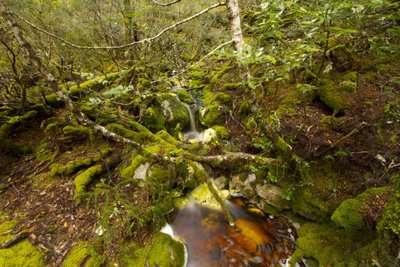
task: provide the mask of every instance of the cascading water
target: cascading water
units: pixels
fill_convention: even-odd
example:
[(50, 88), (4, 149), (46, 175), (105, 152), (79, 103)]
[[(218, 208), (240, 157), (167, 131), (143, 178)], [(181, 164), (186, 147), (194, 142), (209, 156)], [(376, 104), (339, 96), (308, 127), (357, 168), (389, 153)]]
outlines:
[(184, 103), (183, 103), (186, 108), (188, 111), (189, 117), (190, 127), (189, 131), (184, 133), (183, 136), (184, 136), (184, 140), (193, 140), (202, 141), (201, 134), (198, 130), (197, 127), (197, 123), (195, 117), (195, 112), (197, 112), (199, 108), (197, 104), (198, 103), (191, 104), (191, 105)]

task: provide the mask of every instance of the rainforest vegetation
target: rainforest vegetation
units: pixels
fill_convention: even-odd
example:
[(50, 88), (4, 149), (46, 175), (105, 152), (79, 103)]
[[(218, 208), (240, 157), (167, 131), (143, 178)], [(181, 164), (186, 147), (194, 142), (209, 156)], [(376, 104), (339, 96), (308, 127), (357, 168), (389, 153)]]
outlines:
[[(214, 206), (221, 209), (225, 219), (245, 234), (257, 240), (255, 229), (232, 217), (224, 199), (235, 194), (245, 198), (248, 210), (255, 210), (269, 218), (286, 218), (293, 229), (293, 248), (289, 266), (358, 266), (400, 266), (400, 3), (394, 0), (184, 0), (0, 0), (0, 266), (184, 266), (186, 257), (182, 243), (159, 231), (174, 215), (194, 190), (215, 200)], [(253, 256), (247, 264), (228, 266), (271, 266)], [(283, 223), (278, 220), (270, 223), (275, 228)]]

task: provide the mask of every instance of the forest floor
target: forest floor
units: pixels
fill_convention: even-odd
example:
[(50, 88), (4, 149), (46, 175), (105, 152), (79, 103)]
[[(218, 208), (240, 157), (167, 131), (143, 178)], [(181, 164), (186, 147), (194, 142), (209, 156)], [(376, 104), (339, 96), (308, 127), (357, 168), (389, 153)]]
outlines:
[[(390, 73), (378, 74), (372, 79), (366, 74), (360, 75), (355, 96), (351, 98), (345, 110), (331, 117), (333, 111), (317, 98), (296, 108), (296, 113), (281, 120), (281, 134), (293, 140), (291, 144), (294, 153), (310, 162), (317, 162), (324, 158), (332, 160), (338, 178), (335, 185), (336, 189), (335, 193), (324, 196), (327, 201), (332, 201), (339, 205), (341, 201), (363, 192), (366, 188), (382, 186), (390, 183), (388, 176), (390, 162), (382, 162), (378, 155), (389, 161), (399, 162), (399, 134), (392, 117), (385, 115), (385, 106), (398, 100), (400, 95), (400, 88), (398, 84), (390, 84), (390, 79), (400, 67), (390, 68)], [(76, 157), (87, 156), (94, 151), (88, 150), (89, 143), (72, 140), (63, 140), (61, 136), (54, 144), (52, 148), (54, 155), (54, 161), (39, 160), (36, 154), (18, 155), (0, 152), (0, 184), (8, 185), (1, 190), (0, 207), (7, 215), (7, 220), (15, 220), (19, 222), (13, 233), (28, 232), (27, 238), (43, 252), (51, 266), (60, 266), (72, 247), (81, 241), (92, 239), (99, 225), (96, 209), (84, 201), (77, 203), (74, 199), (74, 184), (72, 179), (54, 178), (49, 175), (50, 163), (57, 162), (65, 164), (59, 154), (74, 151)], [(41, 125), (46, 118), (41, 118), (13, 132), (9, 139), (13, 142), (39, 147), (41, 142), (50, 138), (43, 133)], [(232, 139), (236, 146), (249, 150), (243, 152), (255, 152), (249, 146), (251, 135), (237, 123), (240, 119), (229, 118), (226, 126), (232, 134)], [(265, 107), (265, 114), (279, 107), (279, 103), (286, 97), (285, 88), (278, 89), (279, 95), (265, 95), (258, 100), (258, 106)], [(389, 196), (377, 205), (371, 205), (371, 216), (375, 222), (382, 213)], [(143, 231), (136, 239), (144, 241), (151, 233)], [(241, 95), (232, 92), (231, 96), (240, 100)], [(111, 143), (101, 138), (95, 142)], [(337, 154), (338, 150), (346, 154), (342, 157)], [(145, 196), (139, 205), (146, 205)], [(395, 134), (394, 142), (387, 142)], [(114, 147), (114, 153), (119, 153), (118, 147)], [(328, 117), (331, 121), (323, 121)], [(382, 128), (379, 133), (378, 124)]]

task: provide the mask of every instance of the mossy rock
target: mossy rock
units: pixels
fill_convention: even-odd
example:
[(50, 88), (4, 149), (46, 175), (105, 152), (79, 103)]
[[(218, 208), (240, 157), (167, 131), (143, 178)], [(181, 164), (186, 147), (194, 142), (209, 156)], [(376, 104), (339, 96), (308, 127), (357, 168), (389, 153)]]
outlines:
[(121, 169), (120, 172), (121, 176), (125, 179), (133, 179), (136, 171), (138, 167), (146, 161), (146, 158), (139, 154), (135, 153), (131, 156), (131, 160), (129, 164), (129, 165)]
[(74, 180), (75, 190), (75, 199), (79, 199), (84, 192), (86, 191), (86, 187), (91, 183), (93, 179), (100, 175), (104, 171), (102, 165), (98, 164), (91, 167), (82, 172), (82, 173), (78, 174)]
[(69, 253), (63, 263), (63, 267), (74, 267), (78, 266), (83, 267), (99, 267), (104, 266), (106, 260), (106, 256), (100, 254), (92, 247), (86, 242), (82, 242), (74, 247)]
[[(43, 253), (39, 251), (36, 247), (31, 244), (28, 239), (25, 239), (8, 248), (0, 249), (0, 266), (9, 267), (31, 266), (34, 267), (46, 266), (46, 261), (45, 261)], [(14, 238), (16, 236), (9, 234), (3, 234), (11, 230), (13, 230), (17, 223), (16, 221), (6, 221), (0, 224), (0, 244), (3, 244), (8, 241)]]
[(297, 188), (293, 195), (292, 204), (293, 211), (297, 214), (314, 221), (320, 222), (324, 222), (329, 221), (330, 215), (332, 211), (331, 204), (319, 198), (317, 192), (313, 188), (307, 187), (300, 187), (302, 188)]
[(342, 112), (348, 107), (352, 94), (340, 86), (336, 86), (334, 82), (330, 80), (324, 79), (319, 83), (317, 91), (317, 95), (321, 101), (333, 111), (333, 114), (338, 114), (336, 113)]
[(361, 229), (365, 228), (364, 217), (366, 217), (368, 210), (367, 202), (375, 203), (377, 199), (383, 199), (385, 194), (389, 193), (389, 188), (385, 187), (378, 188), (370, 188), (355, 198), (348, 199), (342, 202), (332, 215), (331, 218), (337, 225), (347, 229)]
[(134, 244), (126, 244), (122, 251), (119, 262), (120, 266), (144, 266), (155, 267), (159, 266), (168, 267), (178, 267), (185, 266), (186, 258), (184, 245), (180, 242), (173, 239), (167, 234), (159, 233), (154, 238), (149, 244), (144, 247), (140, 248)]
[(227, 83), (223, 85), (220, 90), (223, 91), (232, 91), (239, 90), (241, 88), (242, 84), (243, 83)]
[(228, 139), (230, 138), (230, 134), (228, 130), (223, 126), (219, 125), (215, 125), (211, 127), (211, 128), (215, 130), (217, 134), (219, 139), (221, 140)]
[(364, 207), (362, 202), (357, 199), (349, 199), (342, 202), (332, 215), (331, 219), (339, 225), (345, 228), (352, 229), (359, 229), (363, 228), (363, 220), (362, 211)]
[(200, 109), (200, 114), (199, 119), (202, 124), (207, 127), (211, 127), (215, 125), (222, 125), (225, 123), (227, 110), (228, 110), (227, 104), (229, 104), (231, 100), (230, 96), (228, 94), (221, 92), (216, 93), (210, 92), (206, 92), (204, 100), (204, 107)]
[(45, 98), (47, 104), (54, 108), (60, 108), (64, 106), (65, 105), (61, 98), (58, 97), (57, 94), (49, 94), (51, 95), (46, 95)]
[(156, 106), (152, 106), (144, 110), (143, 115), (141, 119), (142, 124), (153, 132), (157, 132), (161, 130), (165, 129), (165, 125), (166, 121), (165, 117), (162, 115), (161, 108)]
[(156, 100), (158, 104), (165, 119), (165, 124), (167, 131), (173, 135), (173, 136), (177, 136), (178, 133), (182, 131), (185, 126), (189, 123), (189, 116), (188, 111), (186, 108), (176, 95), (168, 93), (157, 93), (156, 96)]
[(334, 225), (330, 224), (323, 224), (307, 223), (302, 225), (298, 232), (298, 237), (296, 241), (296, 245), (297, 247), (291, 258), (291, 263), (294, 263), (303, 258), (308, 259), (315, 260), (318, 262), (318, 266), (348, 266), (343, 264), (360, 245), (361, 242), (367, 239), (364, 233), (357, 231), (350, 231), (338, 228)]
[(180, 100), (181, 101), (187, 104), (193, 104), (195, 102), (193, 98), (189, 93), (187, 90), (182, 89), (178, 89), (175, 91), (177, 95)]
[(388, 231), (395, 234), (400, 239), (400, 175), (396, 174), (392, 176), (392, 180), (395, 186), (394, 192), (392, 194), (389, 200), (386, 208), (383, 213), (382, 219), (378, 224), (378, 230), (383, 231)]
[[(190, 193), (190, 197), (191, 199), (205, 207), (213, 209), (221, 210), (221, 206), (220, 204), (211, 192), (207, 184), (203, 183), (198, 186), (192, 191)], [(217, 190), (223, 199), (228, 197), (229, 196), (229, 192), (230, 191), (226, 190), (219, 191), (215, 188)]]
[(0, 138), (4, 138), (8, 136), (12, 131), (15, 128), (19, 126), (23, 125), (32, 120), (37, 116), (38, 112), (35, 110), (30, 110), (24, 114), (20, 116), (21, 115), (9, 117), (6, 118), (6, 122), (1, 125), (0, 128)]

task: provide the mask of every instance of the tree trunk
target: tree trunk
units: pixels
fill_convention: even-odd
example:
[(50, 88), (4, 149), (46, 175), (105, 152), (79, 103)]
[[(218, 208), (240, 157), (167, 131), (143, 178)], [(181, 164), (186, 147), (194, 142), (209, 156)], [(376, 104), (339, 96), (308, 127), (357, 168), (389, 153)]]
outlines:
[(231, 25), (231, 31), (238, 55), (242, 55), (243, 40), (243, 36), (241, 26), (240, 12), (238, 2), (238, 0), (226, 0), (226, 4), (228, 11), (228, 17), (230, 21)]

